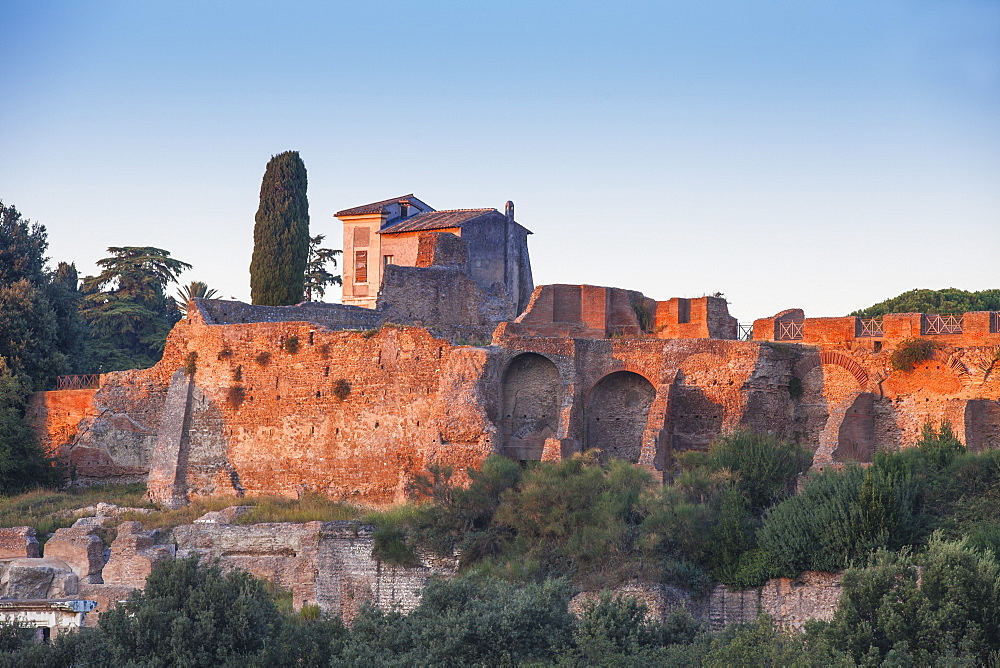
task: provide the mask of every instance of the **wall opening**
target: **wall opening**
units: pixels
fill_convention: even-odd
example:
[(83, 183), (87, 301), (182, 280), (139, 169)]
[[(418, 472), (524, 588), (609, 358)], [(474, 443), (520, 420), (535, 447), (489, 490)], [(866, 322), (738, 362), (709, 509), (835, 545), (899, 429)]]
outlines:
[(586, 427), (585, 438), (586, 448), (599, 448), (604, 459), (617, 458), (632, 462), (638, 462), (650, 407), (655, 396), (655, 390), (651, 383), (639, 374), (626, 371), (620, 371), (605, 376), (591, 390), (586, 402)]
[(540, 460), (545, 440), (556, 437), (562, 389), (558, 370), (553, 362), (542, 355), (527, 353), (515, 357), (508, 366), (502, 385), (501, 441), (503, 454), (518, 461)]
[(872, 461), (875, 448), (875, 424), (874, 397), (872, 393), (865, 392), (858, 395), (847, 410), (838, 430), (838, 446), (832, 455), (834, 460), (842, 462), (850, 461), (868, 463)]

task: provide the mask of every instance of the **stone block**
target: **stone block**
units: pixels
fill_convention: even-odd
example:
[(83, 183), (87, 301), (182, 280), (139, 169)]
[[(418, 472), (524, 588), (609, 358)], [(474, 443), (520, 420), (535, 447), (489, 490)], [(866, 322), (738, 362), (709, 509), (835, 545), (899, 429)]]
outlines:
[(25, 526), (18, 527), (0, 528), (0, 559), (5, 559), (21, 557), (27, 557), (36, 558), (40, 556), (40, 549), (34, 528)]
[(103, 542), (96, 534), (96, 528), (87, 526), (58, 529), (45, 545), (44, 554), (46, 558), (60, 559), (70, 566), (82, 582), (96, 584), (103, 582), (101, 573), (105, 563)]
[(40, 599), (47, 598), (62, 598), (76, 596), (78, 589), (79, 579), (68, 564), (58, 559), (44, 558), (18, 558), (0, 561), (0, 598)]
[(148, 531), (143, 530), (141, 522), (123, 522), (118, 528), (118, 534), (111, 546), (110, 557), (103, 570), (103, 584), (131, 587), (142, 587), (155, 566), (163, 561), (173, 559), (175, 555), (174, 545), (156, 544), (158, 532), (154, 530)]

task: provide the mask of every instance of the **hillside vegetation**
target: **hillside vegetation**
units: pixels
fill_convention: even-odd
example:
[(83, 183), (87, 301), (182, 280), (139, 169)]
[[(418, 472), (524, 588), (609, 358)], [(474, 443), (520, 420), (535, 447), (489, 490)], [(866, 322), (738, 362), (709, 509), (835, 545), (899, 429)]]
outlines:
[(951, 315), (977, 311), (1000, 311), (1000, 288), (973, 292), (952, 288), (938, 290), (922, 289), (914, 289), (866, 308), (854, 311), (848, 315), (866, 318), (872, 318), (891, 313), (923, 313)]

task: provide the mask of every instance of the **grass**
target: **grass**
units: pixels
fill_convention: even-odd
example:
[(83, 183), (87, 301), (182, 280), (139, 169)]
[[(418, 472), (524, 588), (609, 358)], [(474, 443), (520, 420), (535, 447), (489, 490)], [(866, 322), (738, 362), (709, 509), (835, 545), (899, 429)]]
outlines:
[(177, 526), (191, 523), (208, 512), (221, 510), (233, 506), (252, 506), (249, 511), (234, 520), (235, 524), (275, 523), (279, 522), (300, 523), (313, 521), (357, 520), (363, 512), (349, 505), (331, 500), (316, 494), (308, 494), (299, 499), (270, 496), (250, 497), (222, 496), (194, 498), (187, 506), (176, 510), (161, 509), (148, 514), (124, 513), (121, 519), (141, 521), (146, 529), (170, 529)]
[(57, 529), (70, 526), (78, 519), (72, 515), (72, 511), (102, 502), (113, 503), (121, 506), (151, 508), (154, 506), (145, 498), (146, 486), (142, 484), (126, 484), (73, 488), (64, 491), (38, 490), (11, 497), (0, 497), (0, 526), (6, 527), (21, 526), (33, 526), (40, 540)]
[(234, 496), (196, 497), (188, 506), (175, 510), (158, 508), (146, 498), (146, 486), (141, 484), (95, 486), (58, 491), (52, 490), (39, 490), (12, 497), (0, 498), (0, 527), (34, 526), (40, 541), (57, 529), (71, 526), (77, 520), (72, 511), (102, 502), (128, 507), (152, 509), (151, 513), (127, 512), (118, 517), (120, 521), (140, 521), (146, 529), (169, 529), (184, 524), (190, 524), (206, 513), (239, 505), (252, 507), (250, 511), (234, 521), (239, 524), (252, 524), (268, 522), (289, 522), (328, 521), (360, 519), (364, 513), (361, 509), (314, 494), (308, 494), (299, 499), (268, 496), (242, 498)]

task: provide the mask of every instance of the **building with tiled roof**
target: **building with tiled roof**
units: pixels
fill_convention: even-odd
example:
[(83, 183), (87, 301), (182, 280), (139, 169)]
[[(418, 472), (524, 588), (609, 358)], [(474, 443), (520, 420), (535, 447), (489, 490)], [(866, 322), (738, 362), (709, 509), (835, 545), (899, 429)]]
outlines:
[(335, 215), (343, 224), (344, 271), (343, 276), (343, 303), (375, 309), (385, 269), (388, 265), (419, 266), (418, 253), (421, 235), (436, 233), (452, 234), (462, 240), (466, 255), (464, 267), (466, 274), (488, 293), (505, 296), (518, 313), (526, 306), (533, 287), (527, 244), (528, 230), (514, 220), (513, 203), (508, 201), (504, 214), (493, 208), (461, 209), (437, 211), (413, 195), (409, 194), (338, 211)]

